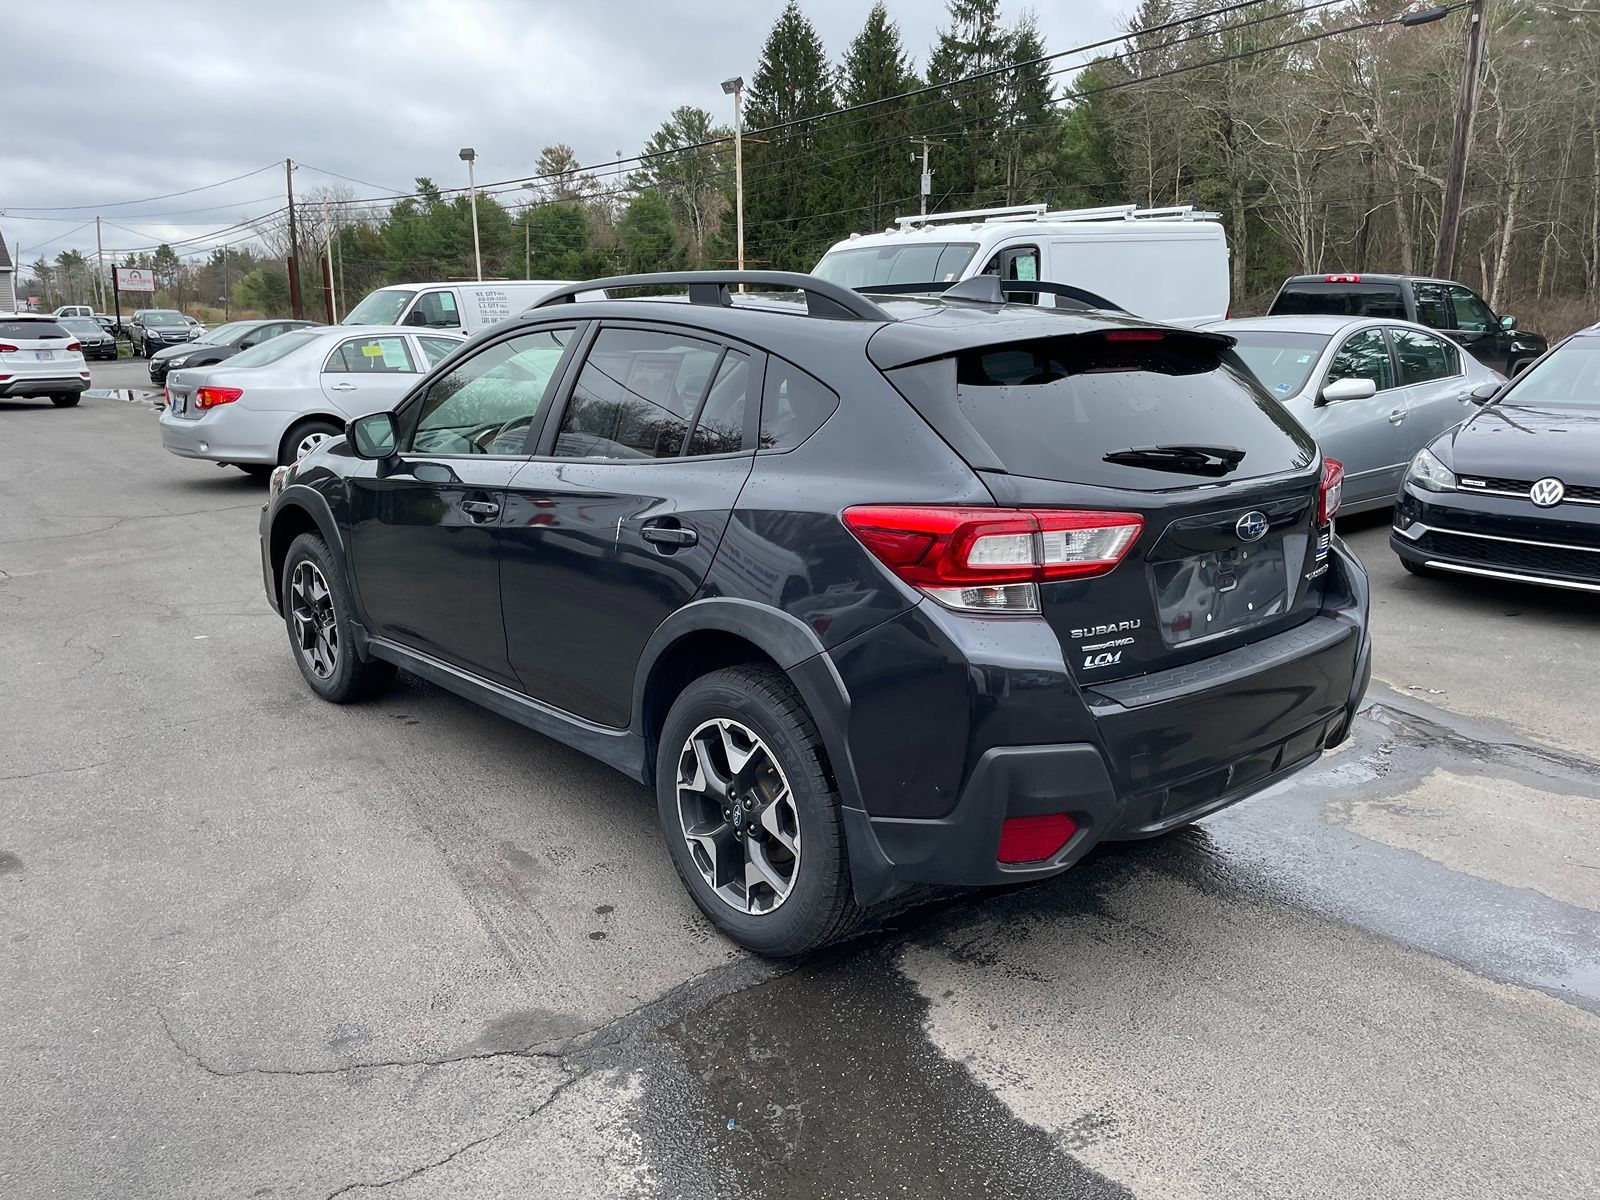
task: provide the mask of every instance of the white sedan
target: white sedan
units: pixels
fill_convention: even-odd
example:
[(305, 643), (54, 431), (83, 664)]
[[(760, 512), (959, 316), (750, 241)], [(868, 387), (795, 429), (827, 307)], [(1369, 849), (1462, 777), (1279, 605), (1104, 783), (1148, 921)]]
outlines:
[(349, 419), (394, 408), (423, 374), (467, 339), (458, 335), (394, 327), (354, 329), (335, 325), (286, 333), (214, 366), (173, 371), (167, 380), (166, 405), (160, 417), (163, 446), (173, 454), (237, 466), (252, 474), (265, 475), (276, 465), (293, 463), (325, 439), (342, 435)]

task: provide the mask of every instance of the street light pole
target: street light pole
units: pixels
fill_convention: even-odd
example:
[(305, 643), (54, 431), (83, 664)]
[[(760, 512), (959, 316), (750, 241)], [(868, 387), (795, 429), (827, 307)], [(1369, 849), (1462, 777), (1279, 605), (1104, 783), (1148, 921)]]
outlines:
[(459, 150), (459, 157), (468, 164), (469, 176), (469, 189), (472, 211), (472, 224), (476, 279), (481, 282), (483, 278), (476, 199), (474, 164), (476, 156), (474, 148), (466, 147)]
[(721, 82), (722, 90), (733, 97), (735, 117), (736, 234), (737, 244), (737, 268), (742, 272), (745, 268), (744, 221), (744, 207), (742, 161), (742, 97), (743, 79), (736, 76)]

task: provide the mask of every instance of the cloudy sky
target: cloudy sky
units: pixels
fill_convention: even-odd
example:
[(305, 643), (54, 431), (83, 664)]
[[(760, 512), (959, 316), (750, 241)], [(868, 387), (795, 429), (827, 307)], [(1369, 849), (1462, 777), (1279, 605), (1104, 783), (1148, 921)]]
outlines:
[[(307, 165), (295, 173), (298, 192), (342, 182), (316, 170), (349, 177), (360, 196), (410, 188), (419, 174), (448, 187), (466, 182), (457, 148), (475, 146), (480, 184), (531, 174), (541, 146), (566, 141), (585, 164), (637, 153), (672, 108), (695, 103), (721, 117), (729, 104), (717, 84), (731, 74), (749, 77), (783, 0), (589, 0), (579, 3), (532, 0), (277, 0), (271, 5), (216, 4), (214, 0), (163, 0), (159, 5), (93, 0), (6, 3), (8, 115), (0, 124), (0, 236), (28, 262), (68, 247), (94, 250), (94, 216), (103, 216), (106, 251), (198, 238), (282, 205), (284, 157)], [(1053, 0), (1036, 6), (1046, 45), (1054, 52), (1117, 34), (1135, 0)], [(868, 6), (865, 0), (801, 0), (834, 59), (858, 30)], [(887, 0), (920, 69), (944, 17), (944, 0)], [(276, 159), (279, 166), (220, 187), (138, 204), (116, 203), (186, 191), (265, 167)], [(1008, 21), (1025, 9), (1019, 0), (1002, 4)]]

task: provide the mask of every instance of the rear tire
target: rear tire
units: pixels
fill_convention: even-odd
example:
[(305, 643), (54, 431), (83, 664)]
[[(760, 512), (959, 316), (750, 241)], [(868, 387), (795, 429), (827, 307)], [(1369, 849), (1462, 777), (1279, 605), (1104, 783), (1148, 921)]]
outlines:
[(658, 815), (674, 867), (698, 907), (729, 939), (761, 955), (780, 958), (802, 955), (845, 936), (859, 924), (861, 912), (854, 900), (837, 790), (828, 775), (822, 742), (805, 705), (785, 676), (768, 667), (745, 666), (717, 670), (691, 683), (674, 702), (662, 731), (656, 764)]
[(64, 408), (76, 406), (79, 402), (80, 398), (80, 393), (65, 393), (61, 394), (54, 394), (50, 396), (51, 403), (55, 406)]
[(327, 420), (313, 419), (295, 424), (286, 434), (279, 448), (278, 465), (292, 465), (322, 441), (332, 437), (342, 436), (344, 431)]
[(285, 557), (280, 584), (280, 599), (290, 644), (303, 677), (316, 695), (332, 703), (345, 704), (374, 698), (388, 689), (397, 674), (394, 664), (374, 659), (363, 661), (355, 649), (353, 609), (342, 576), (325, 542), (317, 533), (303, 533), (292, 542)]

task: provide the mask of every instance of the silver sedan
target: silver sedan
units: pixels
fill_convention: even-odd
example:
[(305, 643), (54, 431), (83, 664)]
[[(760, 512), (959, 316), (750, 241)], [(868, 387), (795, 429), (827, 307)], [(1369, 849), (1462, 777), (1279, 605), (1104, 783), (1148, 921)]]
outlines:
[(349, 419), (395, 407), (422, 375), (465, 340), (459, 334), (394, 327), (332, 326), (289, 332), (258, 345), (218, 365), (173, 371), (167, 379), (166, 404), (160, 418), (163, 447), (177, 455), (237, 466), (251, 473), (265, 475), (276, 465), (295, 462), (326, 438), (342, 435)]
[(1270, 395), (1276, 397), (1318, 441), (1325, 454), (1342, 462), (1345, 472), (1342, 513), (1390, 506), (1411, 457), (1438, 434), (1462, 421), (1496, 393), (1504, 378), (1434, 330), (1405, 321), (1350, 317), (1282, 316), (1238, 319), (1207, 323), (1204, 328), (1237, 338), (1236, 352)]

